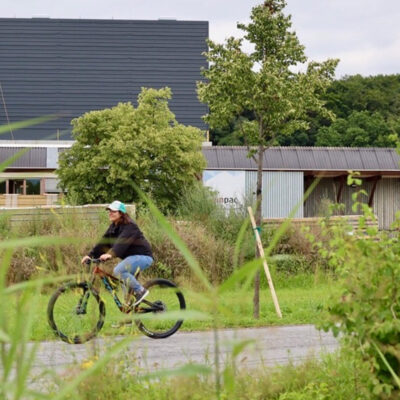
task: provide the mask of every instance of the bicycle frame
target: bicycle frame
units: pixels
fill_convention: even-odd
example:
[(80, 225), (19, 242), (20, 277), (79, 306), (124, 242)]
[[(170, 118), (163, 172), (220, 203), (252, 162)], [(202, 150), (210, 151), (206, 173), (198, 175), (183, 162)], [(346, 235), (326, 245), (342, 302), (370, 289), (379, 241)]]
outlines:
[[(119, 310), (123, 313), (129, 314), (132, 311), (137, 314), (142, 313), (156, 312), (165, 311), (162, 305), (151, 302), (145, 299), (138, 305), (134, 306), (124, 303), (122, 303), (117, 294), (116, 290), (119, 286), (124, 285), (124, 282), (118, 278), (108, 273), (96, 265), (93, 269), (92, 273), (92, 277), (90, 281), (92, 287), (97, 276), (99, 276), (104, 287), (111, 295), (113, 299)], [(89, 294), (85, 294), (81, 300), (77, 308), (77, 313), (82, 313), (86, 312), (86, 305)], [(145, 303), (148, 307), (142, 307)]]
[[(184, 321), (174, 317), (166, 323), (159, 324), (156, 320), (154, 324), (146, 319), (141, 318), (139, 314), (150, 313), (154, 314), (167, 312), (169, 308), (182, 310), (186, 308), (185, 298), (174, 282), (160, 278), (154, 278), (142, 284), (150, 292), (150, 296), (144, 299), (136, 305), (131, 305), (127, 300), (122, 302), (118, 296), (118, 289), (125, 285), (124, 281), (110, 274), (97, 265), (102, 261), (98, 259), (91, 259), (87, 264), (94, 264), (87, 279), (73, 280), (65, 283), (54, 292), (49, 301), (47, 308), (47, 315), (49, 324), (53, 331), (65, 342), (78, 344), (86, 342), (96, 336), (103, 326), (106, 313), (104, 300), (101, 299), (99, 292), (101, 288), (96, 288), (95, 281), (99, 278), (101, 286), (105, 287), (106, 291), (110, 293), (119, 310), (125, 314), (133, 313), (129, 316), (129, 323), (134, 322), (142, 333), (153, 339), (162, 339), (170, 336), (176, 332)], [(87, 317), (88, 313), (93, 314), (93, 319)], [(140, 269), (138, 269), (135, 275), (136, 279)]]

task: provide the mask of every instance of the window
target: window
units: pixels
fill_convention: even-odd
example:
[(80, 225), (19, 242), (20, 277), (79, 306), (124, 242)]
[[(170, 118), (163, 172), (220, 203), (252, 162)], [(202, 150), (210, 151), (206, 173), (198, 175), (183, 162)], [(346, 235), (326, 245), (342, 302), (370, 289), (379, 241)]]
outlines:
[(9, 193), (12, 194), (24, 194), (24, 190), (23, 192), (24, 186), (24, 180), (9, 180)]
[(40, 195), (40, 179), (26, 179), (26, 195)]
[(4, 182), (0, 182), (0, 193), (14, 194), (27, 195), (41, 195), (41, 178), (28, 178), (26, 179), (6, 179)]

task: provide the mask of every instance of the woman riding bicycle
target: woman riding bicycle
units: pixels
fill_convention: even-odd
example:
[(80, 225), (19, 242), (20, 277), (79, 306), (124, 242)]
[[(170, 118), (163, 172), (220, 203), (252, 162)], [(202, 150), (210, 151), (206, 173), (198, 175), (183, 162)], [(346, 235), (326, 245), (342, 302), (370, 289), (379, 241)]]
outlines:
[(153, 262), (152, 250), (150, 245), (137, 225), (130, 217), (127, 213), (125, 205), (119, 201), (113, 201), (106, 209), (109, 213), (109, 219), (111, 223), (100, 242), (93, 247), (89, 254), (82, 258), (81, 263), (83, 264), (88, 260), (92, 258), (99, 258), (103, 261), (107, 261), (114, 257), (117, 257), (123, 260), (114, 268), (114, 275), (124, 281), (128, 288), (128, 293), (133, 293), (136, 300), (133, 305), (139, 304), (149, 293), (135, 278), (135, 274), (138, 269), (143, 270), (147, 269)]

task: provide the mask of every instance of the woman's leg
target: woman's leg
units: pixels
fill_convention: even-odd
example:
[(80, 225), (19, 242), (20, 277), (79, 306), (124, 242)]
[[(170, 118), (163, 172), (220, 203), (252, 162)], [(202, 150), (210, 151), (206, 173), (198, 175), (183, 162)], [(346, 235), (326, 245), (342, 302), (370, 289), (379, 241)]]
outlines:
[(133, 256), (129, 256), (120, 262), (114, 269), (114, 275), (121, 279), (126, 283), (127, 287), (131, 288), (135, 293), (142, 292), (144, 289), (142, 285), (137, 281), (134, 275), (138, 267), (142, 271), (146, 269), (154, 262), (151, 256), (137, 255)]

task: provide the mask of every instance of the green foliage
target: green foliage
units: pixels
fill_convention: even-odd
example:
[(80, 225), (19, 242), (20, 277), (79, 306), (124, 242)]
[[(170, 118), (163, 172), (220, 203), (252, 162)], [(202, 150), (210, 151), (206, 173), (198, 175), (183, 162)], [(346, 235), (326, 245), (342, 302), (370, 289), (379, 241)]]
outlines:
[(247, 112), (254, 115), (254, 122), (242, 123), (238, 119), (240, 129), (247, 143), (253, 145), (270, 145), (277, 131), (289, 134), (304, 125), (304, 118), (307, 111), (314, 110), (329, 116), (318, 96), (326, 89), (332, 78), (338, 60), (331, 60), (321, 63), (310, 62), (306, 72), (302, 73), (293, 72), (290, 67), (307, 61), (304, 50), (295, 33), (291, 31), (291, 16), (285, 16), (283, 10), (286, 4), (284, 0), (271, 0), (253, 8), (248, 25), (238, 24), (238, 28), (245, 32), (245, 39), (254, 44), (255, 50), (250, 54), (245, 54), (241, 49), (242, 39), (229, 38), (223, 46), (209, 40), (209, 50), (206, 55), (211, 67), (203, 72), (207, 82), (198, 82), (198, 92), (200, 100), (208, 104), (211, 112), (204, 118), (211, 128), (217, 128), (229, 125), (231, 121)]
[(360, 75), (347, 76), (334, 82), (327, 91), (326, 95), (327, 105), (339, 118), (347, 118), (353, 111), (367, 111), (371, 113), (379, 112), (386, 118), (393, 116), (398, 116), (400, 112), (400, 74), (394, 75), (382, 75), (363, 77)]
[(309, 113), (308, 118), (310, 128), (306, 130), (299, 130), (289, 138), (279, 134), (278, 143), (287, 146), (291, 145), (308, 146), (347, 146), (351, 147), (362, 146), (393, 147), (400, 132), (399, 106), (400, 102), (400, 74), (395, 75), (381, 75), (366, 77), (359, 75), (347, 76), (339, 80), (335, 80), (323, 96), (327, 108), (339, 118), (333, 122), (314, 113)]
[[(278, 367), (267, 367), (247, 371), (240, 366), (241, 352), (246, 346), (252, 346), (251, 342), (245, 341), (237, 344), (232, 350), (231, 360), (227, 362), (223, 372), (223, 379), (220, 396), (216, 397), (213, 388), (213, 380), (211, 375), (200, 373), (192, 376), (188, 373), (182, 374), (182, 369), (177, 370), (176, 376), (159, 377), (155, 379), (142, 378), (133, 361), (128, 358), (124, 359), (120, 362), (113, 362), (100, 374), (84, 380), (78, 387), (75, 397), (84, 400), (111, 400), (117, 398), (123, 400), (135, 397), (145, 400), (167, 400), (171, 399), (180, 400), (212, 400), (218, 399), (260, 400), (373, 400), (374, 396), (367, 391), (368, 377), (368, 371), (363, 363), (350, 352), (343, 352), (332, 355), (325, 355), (321, 361), (311, 359), (304, 362)], [(184, 368), (189, 372), (193, 369), (194, 365), (188, 364)]]
[(105, 203), (117, 198), (125, 202), (138, 202), (135, 184), (156, 201), (158, 206), (164, 209), (174, 207), (184, 187), (190, 187), (205, 166), (205, 160), (201, 153), (202, 134), (199, 129), (179, 124), (167, 105), (172, 91), (168, 88), (157, 90), (143, 88), (138, 97), (138, 105), (135, 109), (131, 103), (121, 103), (110, 109), (90, 112), (72, 121), (74, 137), (76, 141), (72, 147), (60, 155), (60, 165), (58, 173), (62, 187), (68, 191), (68, 195), (77, 203)]
[[(309, 128), (296, 130), (292, 135), (278, 133), (275, 144), (286, 146), (347, 146), (351, 147), (362, 146), (393, 147), (396, 139), (400, 134), (400, 121), (399, 117), (400, 101), (400, 74), (394, 75), (381, 75), (365, 77), (359, 75), (347, 76), (341, 79), (333, 81), (322, 97), (327, 109), (339, 119), (333, 121), (313, 111), (308, 111), (306, 118)], [(215, 142), (222, 145), (243, 145), (244, 141), (238, 128), (238, 124), (235, 118), (227, 128), (211, 130), (212, 137)], [(248, 113), (244, 113), (241, 118), (253, 120), (254, 116)]]
[[(339, 298), (333, 299), (329, 310), (331, 314), (331, 321), (324, 325), (325, 329), (331, 329), (335, 334), (342, 333), (354, 352), (360, 352), (372, 373), (371, 390), (381, 399), (398, 398), (400, 389), (397, 383), (400, 372), (400, 324), (399, 320), (400, 310), (399, 294), (400, 288), (400, 242), (397, 236), (393, 237), (383, 234), (377, 236), (377, 228), (367, 228), (367, 237), (353, 237), (346, 234), (344, 229), (331, 229), (331, 238), (328, 246), (320, 247), (320, 252), (345, 280), (345, 289)], [(364, 205), (366, 216), (371, 217), (371, 211)]]
[(316, 136), (316, 145), (319, 146), (371, 147), (369, 146), (380, 147), (395, 147), (398, 140), (398, 134), (400, 131), (396, 132), (393, 128), (390, 123), (386, 121), (380, 113), (375, 113), (371, 114), (366, 111), (354, 111), (345, 119), (340, 117), (328, 127), (321, 127)]
[[(199, 221), (177, 221), (169, 218), (169, 223), (173, 226), (181, 239), (193, 254), (200, 264), (203, 272), (212, 283), (216, 284), (222, 281), (232, 272), (232, 257), (234, 250), (234, 245), (217, 236)], [(196, 281), (188, 264), (184, 257), (153, 217), (147, 215), (140, 217), (139, 222), (145, 233), (147, 239), (151, 242), (156, 265), (148, 271), (153, 275), (164, 277), (169, 277), (180, 282), (191, 282), (195, 285)]]

